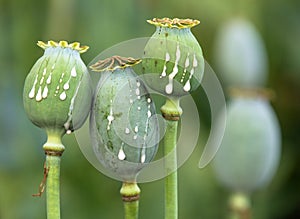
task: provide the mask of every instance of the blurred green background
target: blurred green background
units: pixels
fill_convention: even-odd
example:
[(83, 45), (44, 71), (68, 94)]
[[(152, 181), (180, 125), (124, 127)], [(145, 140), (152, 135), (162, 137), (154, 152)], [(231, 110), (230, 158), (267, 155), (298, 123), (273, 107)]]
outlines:
[[(22, 103), (23, 81), (34, 63), (44, 52), (35, 45), (38, 40), (66, 40), (70, 42), (77, 41), (90, 46), (90, 50), (81, 56), (87, 64), (103, 50), (119, 42), (139, 37), (151, 36), (155, 29), (145, 21), (154, 17), (188, 17), (201, 20), (201, 24), (192, 30), (202, 47), (206, 59), (214, 69), (213, 51), (214, 41), (217, 31), (224, 21), (236, 16), (242, 16), (252, 21), (260, 32), (265, 42), (269, 58), (269, 77), (268, 86), (276, 91), (276, 98), (272, 103), (277, 114), (282, 128), (282, 157), (278, 171), (270, 186), (253, 194), (253, 209), (254, 219), (289, 219), (300, 218), (300, 116), (300, 44), (300, 0), (187, 0), (183, 1), (157, 0), (85, 0), (53, 0), (49, 1), (27, 0), (0, 0), (0, 126), (0, 219), (22, 219), (45, 218), (45, 194), (41, 198), (31, 197), (37, 190), (42, 177), (44, 157), (42, 147), (46, 137), (43, 131), (35, 127), (26, 117)], [(83, 156), (73, 134), (62, 139), (67, 147), (63, 156), (61, 174), (61, 186), (62, 214), (63, 218), (123, 218), (123, 208), (119, 192), (121, 184), (99, 173)], [(197, 166), (209, 127), (209, 109), (201, 88), (198, 94), (194, 94), (199, 106), (202, 121), (199, 145), (190, 158), (179, 170), (179, 219), (207, 219), (226, 218), (227, 207), (226, 203), (229, 192), (216, 182), (211, 166), (199, 170)], [(141, 184), (140, 219), (163, 218), (163, 180), (150, 183)]]

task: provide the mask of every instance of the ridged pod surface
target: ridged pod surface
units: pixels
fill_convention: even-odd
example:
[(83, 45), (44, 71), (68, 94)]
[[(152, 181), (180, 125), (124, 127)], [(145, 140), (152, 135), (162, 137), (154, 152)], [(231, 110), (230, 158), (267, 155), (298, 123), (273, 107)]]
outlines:
[(65, 41), (61, 41), (57, 43), (53, 41), (46, 43), (39, 41), (38, 45), (45, 50), (43, 56), (34, 64), (25, 81), (23, 96), (24, 108), (30, 120), (39, 127), (44, 129), (48, 132), (58, 133), (62, 135), (66, 133), (70, 133), (81, 126), (85, 120), (90, 110), (92, 91), (90, 85), (90, 78), (86, 66), (80, 58), (80, 53), (84, 52), (89, 48), (86, 46), (82, 46), (78, 43), (69, 44)]
[(101, 76), (95, 92), (90, 123), (92, 143), (97, 157), (104, 167), (116, 175), (125, 182), (133, 182), (141, 169), (155, 157), (159, 140), (158, 131), (158, 122), (155, 116), (155, 107), (143, 83), (137, 76), (131, 67), (141, 61), (134, 59), (114, 56), (100, 61), (91, 66), (93, 71), (100, 71)]
[(218, 179), (221, 183), (235, 191), (251, 192), (267, 184), (272, 178), (276, 170), (279, 163), (280, 153), (280, 144), (281, 142), (279, 125), (275, 114), (267, 99), (253, 97), (243, 98), (233, 98), (228, 104), (227, 113), (227, 124), (222, 144), (213, 162), (213, 166)]
[(144, 49), (144, 53), (142, 65), (143, 67), (143, 74), (145, 74), (145, 81), (149, 87), (164, 95), (176, 97), (181, 97), (196, 89), (200, 84), (204, 70), (204, 60), (201, 47), (191, 31), (192, 27), (200, 23), (198, 20), (186, 19), (177, 19), (179, 18), (171, 19), (167, 18), (159, 19), (155, 18), (147, 22), (156, 26), (156, 30), (149, 40)]

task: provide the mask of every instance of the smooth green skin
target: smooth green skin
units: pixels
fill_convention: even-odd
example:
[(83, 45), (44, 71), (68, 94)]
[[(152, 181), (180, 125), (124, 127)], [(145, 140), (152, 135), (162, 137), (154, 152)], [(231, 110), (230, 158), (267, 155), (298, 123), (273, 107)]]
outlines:
[(237, 98), (231, 100), (227, 106), (227, 123), (225, 132), (221, 146), (213, 162), (213, 166), (217, 177), (221, 183), (234, 191), (251, 192), (265, 185), (270, 182), (276, 170), (279, 163), (280, 153), (280, 132), (278, 122), (275, 114), (268, 101), (263, 99), (247, 98)]
[(215, 48), (215, 59), (218, 69), (221, 73), (220, 76), (226, 84), (226, 86), (249, 87), (261, 87), (265, 85), (267, 81), (268, 69), (268, 59), (264, 43), (259, 33), (253, 24), (247, 20), (235, 18), (224, 24), (218, 34), (216, 39)]
[[(124, 207), (124, 218), (127, 219), (138, 219), (139, 200), (135, 200), (137, 201), (126, 202), (128, 201), (123, 201)], [(140, 190), (137, 184), (138, 183), (128, 183), (124, 182), (120, 191), (121, 195), (126, 197), (135, 196), (140, 194)]]
[[(92, 91), (90, 85), (90, 81), (86, 66), (81, 60), (79, 52), (70, 48), (54, 47), (46, 48), (44, 55), (35, 63), (27, 77), (24, 84), (23, 101), (25, 110), (30, 120), (36, 125), (41, 128), (52, 131), (64, 132), (68, 130), (72, 131), (79, 128), (85, 120), (89, 112), (91, 103)], [(48, 87), (48, 94), (46, 98), (38, 102), (35, 97), (30, 99), (29, 94), (37, 77), (37, 82), (35, 85), (35, 95), (37, 92), (40, 86), (43, 90), (46, 85)], [(64, 91), (63, 86), (69, 80), (69, 89), (65, 91), (66, 93), (66, 100), (61, 100), (59, 96)], [(77, 76), (72, 78), (71, 71), (73, 67), (75, 67)], [(46, 81), (51, 73), (51, 84), (46, 84)], [(60, 92), (56, 93), (58, 85)], [(43, 76), (44, 69), (46, 69), (46, 74)], [(72, 104), (72, 99), (76, 94), (76, 96)], [(62, 77), (62, 72), (65, 75)]]
[(54, 132), (48, 131), (47, 134), (47, 142), (43, 145), (43, 149), (47, 152), (49, 151), (58, 153), (55, 155), (46, 154), (46, 167), (48, 170), (46, 185), (46, 195), (47, 215), (47, 219), (60, 219), (60, 166), (61, 156), (65, 148), (61, 141), (62, 134), (58, 132)]
[[(118, 69), (112, 72), (102, 72), (101, 78), (97, 87), (92, 111), (91, 126), (92, 139), (95, 152), (102, 164), (112, 172), (114, 173), (124, 181), (131, 182), (135, 181), (136, 176), (143, 166), (150, 162), (154, 157), (156, 153), (158, 144), (158, 124), (156, 119), (151, 119), (151, 122), (148, 126), (148, 130), (146, 134), (146, 141), (144, 142), (143, 138), (145, 131), (148, 118), (147, 114), (148, 108), (147, 98), (149, 97), (145, 86), (141, 83), (140, 87), (141, 98), (137, 99), (135, 92), (137, 88), (136, 75), (130, 67), (123, 69)], [(118, 156), (123, 141), (123, 150), (126, 156), (126, 160), (120, 160)], [(143, 144), (146, 148), (146, 158), (144, 163), (141, 163), (141, 155)], [(114, 118), (108, 131), (109, 122), (108, 118), (112, 109)], [(151, 114), (155, 116), (155, 109), (152, 101), (150, 107)], [(134, 133), (134, 128), (138, 122), (138, 132)], [(130, 128), (130, 134), (125, 133), (126, 128)], [(133, 138), (136, 133), (138, 137), (136, 141)], [(134, 103), (129, 103), (131, 98)], [(140, 110), (136, 109), (141, 106)]]
[[(177, 170), (168, 175), (165, 179), (165, 219), (177, 219), (178, 217), (178, 199), (177, 176)], [(166, 171), (169, 172), (168, 168), (172, 169), (177, 166), (176, 143), (177, 139), (177, 131), (178, 121), (168, 121), (167, 119), (166, 124), (166, 132), (164, 138), (164, 156), (169, 155), (169, 156), (166, 160), (165, 164), (166, 166)]]
[(60, 163), (61, 157), (59, 156), (48, 156), (47, 154), (46, 159), (46, 167), (49, 168), (49, 172), (48, 172), (46, 193), (47, 197), (46, 196), (47, 202), (47, 219), (60, 219)]
[(134, 201), (130, 202), (124, 202), (124, 213), (125, 211), (124, 218), (127, 219), (138, 219), (138, 213), (139, 205), (139, 201)]
[[(177, 133), (178, 121), (166, 120), (166, 131), (164, 137), (164, 148), (165, 168), (166, 174), (170, 174), (165, 178), (165, 219), (178, 219), (178, 197), (177, 174), (177, 154), (176, 150), (177, 142)], [(182, 110), (179, 105), (179, 99), (167, 99), (165, 104), (162, 106), (161, 110), (163, 114), (173, 116), (171, 115), (181, 116)]]
[[(148, 86), (162, 94), (167, 96), (178, 97), (186, 95), (190, 92), (198, 88), (202, 79), (204, 71), (204, 60), (201, 47), (189, 28), (184, 28), (180, 29), (176, 28), (157, 27), (155, 33), (151, 37), (144, 49), (144, 55), (142, 63), (143, 69), (143, 74), (152, 74), (154, 75), (144, 77)], [(174, 79), (174, 89), (171, 95), (165, 92), (165, 88), (169, 81), (168, 76), (173, 70), (176, 57), (176, 51), (178, 42), (179, 43), (180, 53), (180, 58), (178, 64), (178, 72)], [(192, 68), (193, 57), (195, 53), (198, 64), (191, 79), (191, 89), (187, 92), (183, 90), (183, 87), (186, 83), (190, 75), (190, 72)], [(170, 55), (170, 61), (166, 64), (167, 68), (167, 76), (162, 78), (160, 76), (164, 69), (166, 55), (167, 51)], [(190, 64), (185, 75), (183, 82), (180, 81), (184, 73), (185, 61), (189, 53), (189, 60)]]

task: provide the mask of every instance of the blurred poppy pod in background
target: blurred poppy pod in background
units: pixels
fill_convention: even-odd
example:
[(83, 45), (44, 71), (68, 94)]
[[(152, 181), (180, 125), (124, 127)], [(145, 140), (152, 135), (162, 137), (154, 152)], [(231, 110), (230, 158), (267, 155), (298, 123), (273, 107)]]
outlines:
[(238, 97), (229, 101), (227, 109), (227, 124), (222, 144), (214, 160), (214, 168), (216, 175), (220, 182), (234, 191), (242, 191), (248, 193), (253, 191), (265, 185), (270, 182), (278, 167), (280, 155), (280, 128), (275, 114), (267, 99), (260, 98), (242, 98)]
[(227, 123), (222, 143), (213, 163), (214, 171), (219, 182), (230, 189), (232, 193), (229, 203), (232, 215), (251, 215), (251, 193), (269, 184), (276, 172), (279, 164), (281, 152), (281, 136), (279, 123), (275, 114), (269, 101), (273, 94), (273, 92), (263, 87), (265, 85), (268, 73), (267, 68), (267, 57), (263, 42), (258, 32), (251, 22), (239, 18), (226, 23), (222, 28), (217, 38), (216, 47), (216, 54), (218, 66), (222, 78), (227, 86), (230, 86), (229, 92), (230, 98), (227, 105)]
[(268, 73), (267, 52), (263, 41), (258, 31), (253, 24), (245, 19), (237, 18), (239, 19), (233, 19), (225, 23), (220, 30), (217, 36), (215, 46), (215, 59), (220, 77), (227, 86), (242, 87), (260, 87), (266, 84)]

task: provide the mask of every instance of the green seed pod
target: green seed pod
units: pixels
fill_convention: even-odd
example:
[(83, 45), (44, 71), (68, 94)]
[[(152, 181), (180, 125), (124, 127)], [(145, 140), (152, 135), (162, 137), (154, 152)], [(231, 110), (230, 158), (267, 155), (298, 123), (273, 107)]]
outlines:
[(216, 62), (220, 76), (223, 79), (227, 86), (250, 87), (258, 87), (263, 86), (266, 82), (268, 71), (266, 50), (262, 39), (259, 33), (252, 23), (241, 19), (236, 19), (228, 22), (222, 27), (217, 36), (215, 48), (215, 52)]
[(219, 150), (213, 162), (214, 170), (218, 179), (221, 183), (235, 191), (246, 192), (250, 192), (267, 184), (272, 178), (276, 170), (279, 163), (280, 153), (280, 131), (277, 119), (267, 99), (250, 97), (246, 98), (237, 97), (229, 102), (227, 110), (227, 124), (223, 140)]
[(46, 43), (39, 41), (37, 45), (45, 50), (44, 54), (33, 66), (25, 81), (23, 99), (25, 110), (30, 120), (39, 127), (44, 129), (48, 132), (61, 134), (70, 133), (81, 126), (85, 120), (89, 112), (90, 108), (92, 93), (90, 85), (90, 78), (86, 67), (80, 57), (80, 53), (84, 52), (89, 48), (86, 46), (81, 46), (77, 42), (69, 44), (65, 41), (56, 42), (50, 41)]
[(190, 29), (195, 25), (199, 24), (199, 20), (183, 19), (171, 19), (167, 18), (159, 19), (148, 20), (148, 22), (156, 26), (156, 30), (144, 48), (144, 55), (142, 64), (143, 66), (143, 74), (150, 74), (145, 76), (145, 80), (149, 87), (164, 95), (178, 97), (185, 95), (194, 90), (200, 85), (204, 70), (204, 60), (201, 47), (192, 33)]
[(125, 58), (117, 56), (100, 61), (91, 66), (93, 71), (101, 71), (101, 76), (94, 95), (94, 100), (92, 106), (91, 120), (90, 125), (92, 142), (95, 153), (102, 165), (122, 180), (127, 182), (131, 182), (135, 181), (137, 175), (144, 165), (150, 162), (154, 157), (156, 153), (158, 144), (158, 122), (155, 116), (155, 107), (143, 83), (137, 76), (131, 67), (141, 61), (130, 58)]

